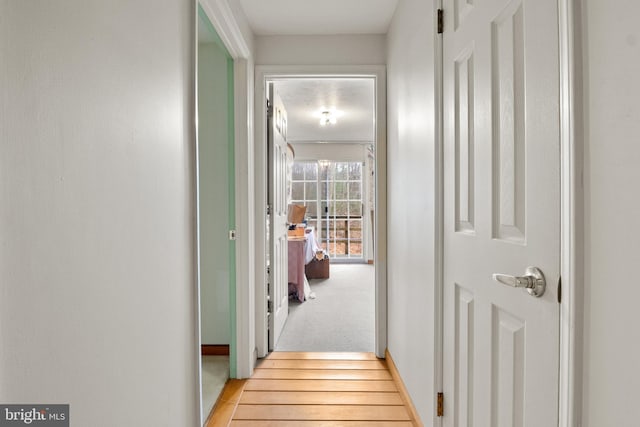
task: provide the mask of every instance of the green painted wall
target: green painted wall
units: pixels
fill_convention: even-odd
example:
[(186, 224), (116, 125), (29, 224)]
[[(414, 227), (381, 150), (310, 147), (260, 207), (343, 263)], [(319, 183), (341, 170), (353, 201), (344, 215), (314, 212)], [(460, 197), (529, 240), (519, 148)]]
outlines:
[(235, 375), (235, 243), (229, 240), (228, 232), (235, 227), (234, 190), (233, 62), (202, 10), (199, 10), (198, 77), (198, 131), (200, 227), (200, 262), (201, 338), (203, 344), (229, 344), (231, 348), (231, 375)]

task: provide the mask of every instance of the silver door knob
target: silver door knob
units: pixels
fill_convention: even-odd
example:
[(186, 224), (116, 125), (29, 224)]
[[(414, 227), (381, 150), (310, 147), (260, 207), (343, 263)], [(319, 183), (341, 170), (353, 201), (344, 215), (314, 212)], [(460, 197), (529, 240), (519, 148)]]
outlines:
[(541, 270), (536, 267), (528, 267), (525, 272), (525, 276), (514, 276), (503, 274), (493, 274), (493, 279), (505, 285), (518, 288), (523, 288), (527, 289), (528, 293), (533, 296), (538, 297), (542, 296), (544, 294), (546, 287), (546, 280)]

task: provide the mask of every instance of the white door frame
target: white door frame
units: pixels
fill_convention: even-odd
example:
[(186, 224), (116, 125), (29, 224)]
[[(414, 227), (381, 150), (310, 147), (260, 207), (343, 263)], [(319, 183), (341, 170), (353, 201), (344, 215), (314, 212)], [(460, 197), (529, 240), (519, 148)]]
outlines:
[[(560, 274), (561, 278), (559, 380), (559, 427), (574, 427), (580, 425), (582, 405), (583, 291), (583, 203), (582, 174), (583, 170), (582, 123), (581, 37), (581, 12), (578, 0), (558, 0), (560, 99), (560, 180), (561, 194), (560, 213)], [(434, 56), (436, 83), (436, 133), (438, 142), (437, 165), (438, 193), (435, 200), (439, 206), (436, 214), (437, 228), (441, 228), (437, 236), (436, 264), (438, 268), (436, 275), (436, 293), (438, 301), (436, 308), (437, 331), (435, 349), (438, 372), (434, 378), (436, 391), (442, 391), (443, 349), (442, 345), (443, 317), (443, 250), (442, 219), (443, 170), (442, 73), (443, 60), (442, 53), (442, 39), (436, 32), (436, 26), (434, 22), (434, 35), (437, 41)], [(442, 0), (434, 0), (434, 10), (442, 8)], [(440, 417), (435, 423), (442, 425)]]
[[(236, 287), (235, 324), (236, 358), (235, 371), (238, 378), (250, 377), (253, 364), (254, 339), (245, 325), (253, 318), (254, 257), (253, 224), (253, 187), (254, 183), (252, 163), (253, 153), (253, 130), (252, 126), (253, 108), (253, 62), (248, 44), (226, 0), (193, 0), (195, 13), (197, 14), (197, 5), (200, 4), (234, 61), (234, 139), (236, 192), (235, 196), (236, 228)], [(200, 320), (199, 283), (196, 282), (195, 307), (198, 349), (197, 356), (198, 385), (201, 380), (199, 324)], [(197, 192), (194, 198), (194, 208), (197, 213)], [(197, 243), (197, 230), (195, 230), (195, 238)], [(194, 33), (198, 29), (194, 25)]]
[(582, 359), (583, 337), (583, 273), (584, 269), (583, 256), (583, 192), (582, 181), (583, 165), (582, 126), (581, 35), (580, 27), (581, 15), (579, 0), (560, 0), (558, 3), (559, 35), (560, 96), (561, 194), (561, 242), (560, 271), (562, 280), (560, 312), (559, 422), (560, 427), (571, 427), (580, 425), (582, 406)]
[(259, 302), (267, 300), (264, 286), (266, 273), (266, 226), (265, 222), (266, 214), (267, 197), (264, 186), (266, 179), (266, 95), (266, 87), (267, 81), (296, 78), (373, 78), (375, 82), (376, 128), (376, 160), (375, 243), (374, 264), (376, 269), (375, 352), (378, 357), (384, 357), (387, 343), (387, 285), (386, 262), (386, 149), (386, 68), (382, 66), (279, 66), (256, 66), (255, 77), (255, 128), (255, 205), (256, 213), (255, 234), (256, 238), (255, 253), (256, 274), (255, 283), (255, 330), (257, 357), (263, 357), (268, 353), (266, 305)]

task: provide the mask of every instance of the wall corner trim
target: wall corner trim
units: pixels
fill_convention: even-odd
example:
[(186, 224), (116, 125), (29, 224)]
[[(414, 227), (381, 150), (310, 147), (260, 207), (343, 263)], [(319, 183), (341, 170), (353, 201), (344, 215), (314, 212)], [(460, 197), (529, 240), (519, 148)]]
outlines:
[(231, 9), (226, 0), (200, 0), (200, 4), (208, 16), (233, 59), (246, 58), (250, 57), (250, 51), (247, 43), (243, 36)]
[(388, 349), (385, 349), (385, 357), (389, 370), (396, 385), (403, 401), (408, 410), (411, 417), (413, 423), (417, 426), (422, 426), (424, 425), (421, 420), (413, 403), (392, 357)]

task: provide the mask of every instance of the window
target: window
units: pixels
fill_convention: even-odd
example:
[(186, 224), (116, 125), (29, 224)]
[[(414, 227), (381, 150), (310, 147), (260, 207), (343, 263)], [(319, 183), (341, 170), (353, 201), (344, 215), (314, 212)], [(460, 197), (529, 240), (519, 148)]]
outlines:
[(322, 162), (294, 162), (292, 178), (292, 202), (306, 205), (310, 225), (316, 227), (318, 239), (323, 248), (334, 258), (357, 259), (363, 259), (363, 189), (362, 185), (363, 163), (359, 162)]
[(307, 206), (306, 215), (309, 219), (308, 226), (318, 227), (317, 219), (318, 215), (318, 162), (294, 162), (292, 172), (292, 203)]

